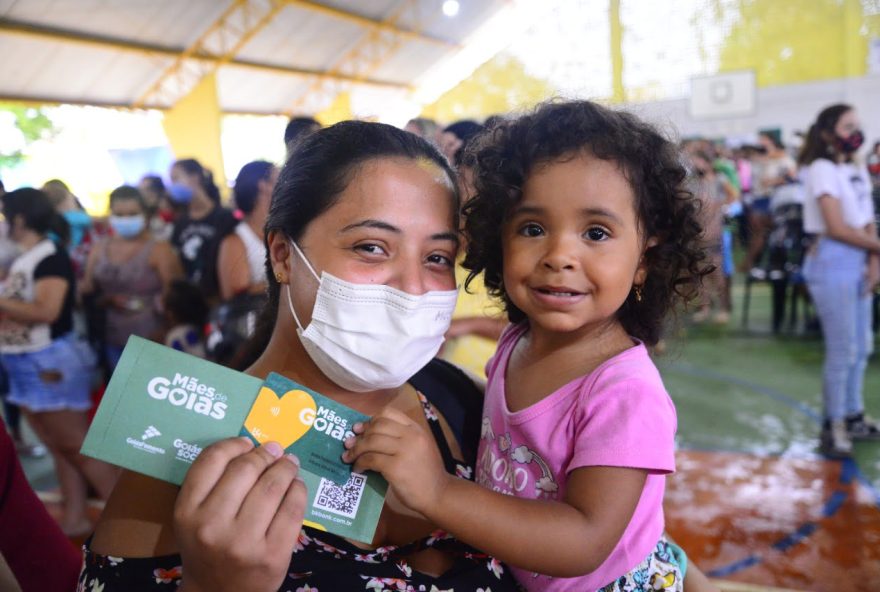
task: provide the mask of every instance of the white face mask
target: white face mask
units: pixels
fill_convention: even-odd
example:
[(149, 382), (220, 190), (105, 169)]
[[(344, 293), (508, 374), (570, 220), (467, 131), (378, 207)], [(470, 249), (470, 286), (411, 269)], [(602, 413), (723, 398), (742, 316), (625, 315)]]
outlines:
[(335, 277), (323, 270), (320, 278), (295, 243), (290, 243), (319, 283), (311, 321), (307, 328), (303, 328), (294, 310), (288, 284), (287, 289), (288, 304), (298, 327), (297, 333), (307, 353), (322, 372), (337, 385), (353, 392), (364, 392), (397, 387), (403, 384), (430, 361), (439, 350), (450, 324), (457, 297), (457, 290), (433, 291), (417, 296), (385, 285), (354, 284)]

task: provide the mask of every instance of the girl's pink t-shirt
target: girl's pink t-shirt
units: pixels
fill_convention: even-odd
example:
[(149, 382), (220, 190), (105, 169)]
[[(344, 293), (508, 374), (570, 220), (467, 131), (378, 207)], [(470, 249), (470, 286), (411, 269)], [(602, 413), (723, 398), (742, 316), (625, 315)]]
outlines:
[(511, 567), (515, 576), (530, 591), (594, 590), (609, 584), (644, 561), (653, 550), (664, 531), (663, 499), (666, 474), (674, 472), (675, 408), (644, 345), (639, 343), (608, 360), (589, 374), (570, 382), (532, 406), (516, 412), (509, 412), (506, 402), (505, 376), (511, 352), (527, 329), (527, 323), (507, 328), (499, 341), (497, 352), (487, 365), (487, 385), (476, 474), (477, 483), (496, 491), (529, 499), (564, 500), (568, 474), (579, 467), (604, 466), (636, 468), (648, 471), (646, 483), (634, 513), (620, 540), (599, 568), (584, 576), (573, 578), (550, 577)]

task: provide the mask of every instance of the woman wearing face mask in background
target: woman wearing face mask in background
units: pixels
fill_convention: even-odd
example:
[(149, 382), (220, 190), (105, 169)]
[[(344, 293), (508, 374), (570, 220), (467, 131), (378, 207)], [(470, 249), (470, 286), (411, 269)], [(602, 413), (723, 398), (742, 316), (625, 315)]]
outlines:
[(215, 303), (219, 296), (216, 263), (220, 242), (236, 227), (237, 221), (230, 210), (220, 205), (220, 193), (213, 180), (212, 174), (194, 159), (183, 159), (175, 162), (171, 169), (172, 186), (168, 189), (173, 199), (187, 204), (186, 212), (175, 221), (170, 243), (178, 252), (186, 278), (193, 283), (199, 285), (209, 302)]
[(821, 436), (821, 450), (830, 457), (850, 457), (853, 439), (880, 440), (880, 427), (864, 415), (863, 382), (868, 358), (873, 349), (871, 306), (873, 292), (880, 279), (880, 243), (878, 239), (869, 179), (865, 167), (853, 158), (863, 141), (856, 112), (850, 105), (838, 104), (824, 108), (810, 128), (798, 159), (800, 165), (806, 168), (806, 198), (804, 206), (804, 231), (816, 238), (805, 259), (804, 276), (822, 326), (825, 343), (825, 358), (823, 374), (824, 421)]
[[(281, 172), (265, 226), (269, 304), (255, 340), (258, 357), (246, 372), (261, 379), (276, 371), (369, 416), (390, 409), (432, 436), (449, 473), (470, 476), (480, 427), (480, 393), (459, 371), (440, 361), (431, 361), (441, 345), (455, 303), (458, 199), (448, 162), (424, 140), (388, 125), (351, 121), (316, 132), (296, 150)], [(228, 439), (207, 448), (192, 466), (181, 489), (131, 472), (124, 473), (87, 548), (81, 581), (109, 592), (165, 589), (155, 574), (162, 572), (170, 583), (182, 577), (180, 592), (239, 590), (254, 592), (281, 590), (438, 589), (507, 591), (516, 589), (506, 567), (446, 536), (433, 536), (435, 525), (404, 508), (390, 490), (372, 544), (364, 545), (307, 527), (300, 531), (306, 497), (295, 463), (282, 456), (280, 446), (271, 442), (256, 449), (243, 439)], [(458, 420), (443, 408), (461, 397)]]
[(97, 293), (99, 303), (107, 310), (103, 343), (108, 372), (112, 373), (131, 334), (161, 341), (162, 318), (156, 307), (162, 294), (167, 291), (172, 281), (182, 276), (179, 261), (168, 243), (156, 240), (150, 235), (148, 218), (143, 198), (136, 188), (122, 185), (110, 194), (110, 216), (108, 220), (114, 235), (95, 245), (90, 254), (81, 286), (82, 295)]

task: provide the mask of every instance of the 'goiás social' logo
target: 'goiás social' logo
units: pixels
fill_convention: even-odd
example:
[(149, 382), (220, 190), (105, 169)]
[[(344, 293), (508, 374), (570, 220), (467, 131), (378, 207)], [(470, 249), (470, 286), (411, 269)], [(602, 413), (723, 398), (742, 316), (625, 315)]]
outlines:
[(227, 409), (226, 396), (216, 391), (214, 387), (209, 386), (194, 377), (186, 376), (176, 372), (173, 379), (157, 376), (150, 380), (147, 386), (147, 393), (154, 399), (167, 401), (173, 405), (219, 420), (224, 418)]
[(191, 464), (202, 451), (202, 447), (182, 440), (178, 438), (174, 440), (173, 445), (176, 450), (175, 459)]

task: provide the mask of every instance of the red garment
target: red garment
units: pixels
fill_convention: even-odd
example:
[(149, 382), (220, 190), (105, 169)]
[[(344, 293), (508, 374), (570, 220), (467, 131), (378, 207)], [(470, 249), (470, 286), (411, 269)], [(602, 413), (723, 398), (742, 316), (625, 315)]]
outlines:
[(16, 454), (14, 443), (6, 431), (5, 425), (0, 421), (0, 551), (24, 592), (71, 591), (75, 590), (81, 565), (81, 554), (64, 535), (55, 521), (48, 513), (26, 479)]

